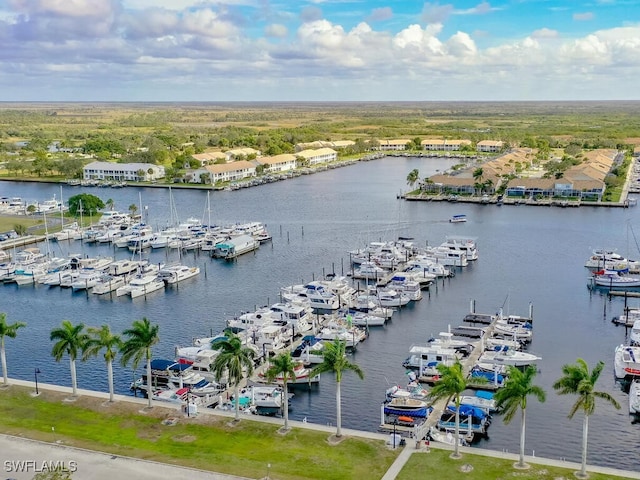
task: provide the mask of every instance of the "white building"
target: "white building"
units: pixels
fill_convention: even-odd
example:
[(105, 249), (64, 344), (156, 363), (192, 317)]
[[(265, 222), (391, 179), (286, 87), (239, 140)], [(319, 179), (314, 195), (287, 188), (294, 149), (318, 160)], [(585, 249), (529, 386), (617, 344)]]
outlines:
[(478, 141), (476, 149), (479, 152), (500, 152), (504, 146), (504, 142), (500, 141), (488, 140)]
[(378, 149), (384, 151), (395, 151), (406, 150), (407, 145), (413, 141), (409, 139), (393, 139), (391, 140), (379, 140), (379, 145)]
[(87, 164), (83, 169), (83, 178), (86, 180), (105, 180), (128, 181), (152, 181), (165, 177), (165, 170), (163, 166), (146, 163), (118, 163), (99, 161)]
[(472, 142), (468, 140), (456, 140), (434, 139), (428, 139), (420, 141), (424, 150), (433, 151), (459, 151), (463, 145), (471, 145)]
[(203, 183), (203, 177), (208, 179), (208, 183), (214, 184), (217, 182), (228, 182), (256, 176), (256, 167), (252, 162), (246, 161), (237, 161), (228, 163), (208, 165), (200, 169), (193, 170), (185, 175), (186, 180), (191, 183)]
[(295, 170), (297, 165), (297, 160), (295, 155), (291, 154), (281, 154), (276, 156), (264, 157), (259, 158), (256, 160), (260, 165), (264, 165), (266, 173), (282, 172), (291, 170)]
[(328, 163), (337, 160), (337, 152), (330, 148), (320, 148), (318, 149), (309, 149), (301, 151), (295, 154), (296, 157), (300, 157), (304, 159), (308, 162), (308, 165), (314, 165), (322, 163)]

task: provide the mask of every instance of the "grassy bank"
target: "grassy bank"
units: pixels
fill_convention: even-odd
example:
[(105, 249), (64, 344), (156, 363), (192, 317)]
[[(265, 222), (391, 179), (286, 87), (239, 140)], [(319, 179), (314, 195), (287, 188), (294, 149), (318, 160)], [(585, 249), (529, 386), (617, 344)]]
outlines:
[[(508, 479), (529, 480), (566, 480), (575, 479), (574, 470), (535, 464), (530, 464), (528, 470), (513, 469), (514, 461), (476, 455), (463, 454), (461, 459), (455, 460), (450, 458), (451, 451), (432, 449), (429, 453), (413, 454), (396, 480), (413, 480), (417, 478), (434, 479), (444, 479), (463, 478), (467, 480), (504, 480)], [(589, 480), (602, 480), (611, 479), (612, 476), (589, 472)], [(620, 480), (625, 477), (612, 477)]]
[[(185, 418), (173, 409), (155, 407), (149, 412), (141, 413), (142, 406), (125, 402), (108, 405), (97, 399), (81, 397), (74, 402), (65, 402), (67, 395), (43, 390), (38, 398), (31, 397), (28, 389), (12, 386), (7, 389), (0, 389), (0, 430), (4, 433), (51, 442), (60, 441), (66, 445), (202, 469), (255, 478), (264, 477), (266, 465), (271, 463), (271, 476), (280, 479), (346, 479), (381, 478), (394, 460), (398, 451), (389, 450), (381, 441), (348, 438), (337, 445), (329, 445), (327, 434), (304, 429), (293, 429), (286, 436), (278, 433), (279, 426), (245, 419), (235, 425), (228, 418), (201, 414), (196, 417)], [(179, 418), (176, 425), (168, 426), (162, 422), (170, 417)]]

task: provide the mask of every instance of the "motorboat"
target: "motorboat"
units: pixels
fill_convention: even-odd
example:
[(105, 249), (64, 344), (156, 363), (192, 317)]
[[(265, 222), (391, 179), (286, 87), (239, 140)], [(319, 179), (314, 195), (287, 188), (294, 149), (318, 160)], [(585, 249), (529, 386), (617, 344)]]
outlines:
[(184, 265), (168, 265), (158, 271), (158, 277), (166, 283), (169, 284), (175, 284), (179, 282), (198, 275), (200, 271), (199, 267), (191, 267)]
[(133, 272), (137, 270), (140, 266), (141, 262), (134, 260), (123, 259), (112, 262), (108, 267), (106, 272), (111, 275), (116, 276), (121, 275), (125, 275)]
[(94, 294), (101, 295), (113, 292), (127, 284), (127, 279), (121, 275), (117, 275), (103, 274), (94, 285), (91, 291)]
[(100, 279), (104, 276), (104, 272), (99, 270), (87, 269), (86, 271), (81, 271), (74, 281), (72, 281), (70, 286), (73, 291), (88, 290), (94, 287)]
[(636, 377), (640, 377), (640, 347), (625, 345), (620, 345), (616, 347), (614, 357), (614, 371), (616, 379), (632, 379)]
[(452, 250), (447, 247), (438, 246), (436, 247), (427, 247), (424, 252), (425, 257), (436, 263), (439, 263), (445, 266), (466, 267), (468, 264), (467, 253), (461, 250)]
[[(297, 362), (294, 367), (294, 378), (287, 377), (287, 385), (306, 384), (312, 384), (320, 382), (320, 374), (311, 376), (311, 369), (305, 367), (304, 362)], [(275, 376), (273, 383), (283, 385), (284, 377), (282, 373), (281, 373)], [(265, 371), (258, 374), (258, 380), (261, 382), (267, 382)]]
[(628, 259), (621, 255), (610, 249), (595, 249), (585, 263), (585, 267), (598, 270), (612, 270), (617, 271), (626, 269), (633, 272), (640, 272), (640, 261)]
[(631, 383), (629, 387), (629, 413), (634, 414), (640, 414), (640, 379), (634, 379)]
[(229, 260), (234, 259), (241, 255), (255, 250), (259, 248), (260, 242), (251, 235), (245, 235), (247, 234), (234, 237), (217, 244), (212, 252), (212, 256), (216, 258), (223, 258)]
[(457, 215), (453, 215), (449, 220), (450, 223), (462, 223), (467, 221), (467, 218), (465, 214), (455, 214)]
[[(456, 442), (454, 436), (453, 432), (449, 431), (442, 431), (438, 430), (435, 426), (431, 426), (428, 434), (428, 438), (432, 441), (449, 445), (454, 446)], [(469, 434), (468, 432), (459, 433), (458, 444), (460, 446), (468, 446), (473, 439), (473, 433)]]
[(315, 364), (322, 363), (324, 359), (322, 352), (324, 345), (323, 341), (313, 335), (308, 335), (303, 337), (301, 342), (294, 350), (291, 355), (294, 361), (299, 361), (305, 364)]
[(339, 319), (348, 325), (352, 325), (362, 327), (384, 326), (386, 322), (386, 318), (381, 316), (375, 315), (370, 313), (353, 310), (347, 310), (349, 311), (342, 312)]
[(493, 351), (485, 351), (480, 357), (479, 362), (492, 363), (500, 365), (525, 366), (534, 364), (542, 358), (529, 353), (510, 349), (508, 346), (496, 346)]
[(445, 247), (457, 251), (464, 251), (469, 261), (473, 261), (478, 259), (478, 252), (475, 240), (471, 238), (467, 238), (450, 236), (446, 238), (445, 242), (441, 243), (440, 247)]
[(418, 369), (421, 376), (427, 368), (434, 368), (439, 364), (450, 366), (462, 358), (462, 355), (454, 349), (439, 345), (423, 344), (421, 345), (412, 345), (409, 350), (409, 356), (402, 364), (405, 368)]
[(628, 270), (600, 270), (594, 273), (590, 280), (597, 286), (613, 289), (622, 289), (627, 288), (640, 287), (640, 276), (629, 275)]
[(410, 301), (418, 301), (422, 299), (422, 288), (420, 282), (413, 280), (409, 275), (401, 274), (394, 274), (386, 287), (399, 291), (403, 295), (407, 296)]
[(271, 305), (269, 309), (274, 322), (279, 322), (289, 326), (291, 328), (293, 336), (298, 336), (312, 330), (314, 321), (312, 317), (312, 312), (311, 308), (303, 305), (286, 302), (280, 302)]
[(393, 415), (415, 417), (426, 418), (430, 412), (429, 406), (427, 402), (423, 400), (411, 397), (410, 393), (406, 391), (397, 390), (394, 395), (384, 406), (384, 413), (387, 415)]
[[(460, 432), (470, 432), (476, 434), (480, 434), (484, 435), (490, 423), (489, 415), (480, 409), (461, 405), (459, 409), (459, 418), (458, 427)], [(455, 407), (448, 406), (443, 413), (437, 424), (438, 428), (445, 431), (454, 431), (456, 428), (456, 421), (455, 423), (456, 412)]]
[(453, 349), (465, 357), (469, 355), (474, 349), (474, 345), (465, 340), (453, 339), (454, 335), (450, 332), (440, 332), (438, 337), (430, 338), (428, 341), (429, 344), (440, 347)]
[(633, 346), (640, 346), (640, 319), (634, 321), (631, 331), (629, 335), (629, 343)]
[(474, 395), (462, 395), (460, 398), (460, 403), (466, 405), (477, 407), (487, 411), (487, 413), (491, 413), (495, 411), (497, 407), (496, 402), (494, 398), (494, 394), (491, 392), (483, 390), (477, 390)]
[(129, 283), (116, 289), (116, 296), (129, 295), (134, 298), (159, 290), (165, 287), (165, 284), (163, 280), (158, 279), (157, 273), (153, 272), (148, 273), (136, 274), (130, 279)]
[(373, 261), (366, 261), (361, 263), (359, 267), (353, 271), (352, 278), (356, 279), (373, 280), (377, 281), (385, 277), (390, 273), (385, 269), (379, 266)]

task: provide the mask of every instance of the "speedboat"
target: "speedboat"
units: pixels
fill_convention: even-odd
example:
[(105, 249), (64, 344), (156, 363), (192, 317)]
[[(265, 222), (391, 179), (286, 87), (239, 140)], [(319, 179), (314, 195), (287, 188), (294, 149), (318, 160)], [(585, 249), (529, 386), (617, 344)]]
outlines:
[(384, 405), (384, 413), (388, 415), (394, 415), (425, 418), (431, 412), (426, 401), (411, 397), (410, 393), (406, 391), (397, 390), (391, 400)]
[(629, 391), (629, 412), (632, 414), (640, 414), (640, 380), (636, 379), (630, 384)]
[(479, 362), (492, 363), (500, 365), (527, 366), (535, 363), (542, 358), (535, 355), (525, 352), (509, 349), (511, 348), (505, 346), (501, 347), (497, 346), (493, 351), (485, 351), (480, 357)]
[(455, 214), (457, 215), (453, 215), (449, 220), (450, 223), (462, 223), (467, 221), (466, 215), (464, 214)]
[(640, 377), (640, 347), (625, 345), (620, 345), (615, 348), (614, 363), (614, 371), (616, 379), (624, 379)]

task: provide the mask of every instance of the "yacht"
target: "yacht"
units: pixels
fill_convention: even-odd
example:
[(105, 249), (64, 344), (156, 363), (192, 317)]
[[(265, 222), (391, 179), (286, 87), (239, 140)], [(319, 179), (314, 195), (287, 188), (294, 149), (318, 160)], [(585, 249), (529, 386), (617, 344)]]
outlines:
[(620, 345), (615, 349), (614, 358), (614, 369), (615, 377), (620, 380), (627, 379), (633, 379), (640, 376), (640, 347), (625, 345)]
[(455, 250), (462, 250), (466, 255), (468, 261), (473, 261), (478, 259), (478, 252), (475, 240), (471, 238), (463, 237), (450, 236), (439, 246)]
[(127, 279), (123, 276), (120, 275), (116, 276), (116, 275), (104, 274), (100, 278), (95, 284), (91, 291), (92, 293), (97, 295), (101, 295), (113, 292), (119, 288), (127, 284)]
[(197, 276), (200, 272), (199, 267), (191, 267), (184, 265), (170, 265), (163, 268), (158, 271), (158, 277), (166, 283), (169, 284), (175, 284), (183, 280)]
[(129, 283), (116, 289), (116, 296), (128, 295), (134, 298), (159, 290), (165, 287), (165, 284), (163, 280), (159, 279), (157, 273), (153, 272), (145, 273), (137, 274), (131, 278)]

